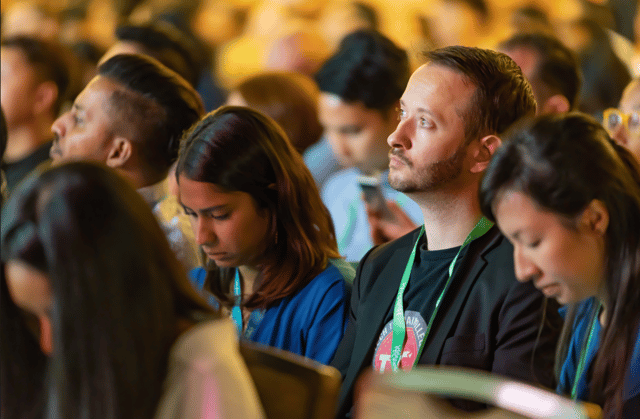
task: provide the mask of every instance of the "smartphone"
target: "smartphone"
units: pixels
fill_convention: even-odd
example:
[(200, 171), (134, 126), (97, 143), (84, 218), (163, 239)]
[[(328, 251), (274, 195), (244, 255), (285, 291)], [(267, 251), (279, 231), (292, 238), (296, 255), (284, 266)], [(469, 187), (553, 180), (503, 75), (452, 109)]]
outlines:
[(382, 218), (389, 220), (394, 220), (395, 217), (387, 205), (387, 201), (383, 194), (380, 184), (380, 179), (376, 177), (362, 175), (358, 177), (359, 185), (363, 193), (364, 199), (370, 208), (380, 214)]

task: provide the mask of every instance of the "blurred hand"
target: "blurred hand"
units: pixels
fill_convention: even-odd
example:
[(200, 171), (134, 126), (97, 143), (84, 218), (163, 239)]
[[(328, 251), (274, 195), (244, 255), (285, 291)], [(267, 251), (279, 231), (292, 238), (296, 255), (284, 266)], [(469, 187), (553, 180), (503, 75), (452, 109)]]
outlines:
[(365, 201), (365, 207), (370, 228), (371, 235), (374, 245), (382, 244), (400, 237), (414, 230), (417, 226), (395, 201), (386, 200), (387, 204), (389, 210), (393, 216), (393, 220), (389, 217), (383, 217), (380, 211), (374, 211)]

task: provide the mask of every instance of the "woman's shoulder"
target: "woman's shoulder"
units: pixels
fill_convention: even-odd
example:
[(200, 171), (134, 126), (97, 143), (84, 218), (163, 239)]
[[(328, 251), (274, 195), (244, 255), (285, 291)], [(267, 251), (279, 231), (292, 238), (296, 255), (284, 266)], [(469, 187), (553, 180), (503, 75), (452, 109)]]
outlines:
[(323, 271), (318, 274), (315, 278), (311, 280), (308, 286), (312, 286), (314, 288), (323, 288), (332, 287), (338, 284), (347, 282), (348, 283), (352, 283), (355, 276), (355, 269), (352, 264), (342, 259), (330, 259), (329, 262)]
[(202, 290), (204, 286), (204, 283), (206, 279), (207, 272), (205, 268), (201, 267), (197, 267), (192, 269), (188, 272), (188, 276), (192, 283), (198, 290)]
[(349, 263), (342, 260), (333, 259), (326, 265), (328, 266), (312, 279), (312, 280), (293, 296), (293, 299), (300, 301), (309, 298), (313, 300), (323, 299), (329, 296), (342, 296), (346, 295), (346, 286), (352, 282), (355, 275), (355, 270)]
[(625, 399), (636, 398), (636, 403), (640, 406), (640, 324), (636, 333), (636, 338), (630, 361), (629, 376), (627, 384)]

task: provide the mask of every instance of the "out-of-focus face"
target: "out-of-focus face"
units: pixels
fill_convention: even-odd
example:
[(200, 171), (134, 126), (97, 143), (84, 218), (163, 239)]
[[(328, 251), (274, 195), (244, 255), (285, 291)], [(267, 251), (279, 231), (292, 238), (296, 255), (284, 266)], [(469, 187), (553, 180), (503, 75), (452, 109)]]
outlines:
[(39, 319), (40, 327), (40, 341), (41, 349), (48, 355), (51, 351), (52, 347), (51, 328), (49, 316), (51, 308), (53, 296), (49, 283), (49, 279), (46, 274), (22, 262), (9, 260), (6, 264), (5, 272), (8, 289), (12, 299), (17, 306), (34, 315)]
[(254, 269), (259, 265), (267, 249), (271, 244), (267, 240), (271, 224), (271, 219), (269, 211), (258, 209), (252, 196), (247, 193), (238, 191), (227, 192), (212, 183), (195, 181), (180, 174), (178, 185), (179, 193), (179, 200), (191, 222), (196, 242), (203, 250), (207, 257), (220, 267), (231, 267), (248, 266)]
[(476, 88), (465, 80), (462, 75), (442, 66), (428, 64), (421, 67), (412, 75), (400, 101), (399, 122), (397, 128), (388, 138), (388, 143), (391, 147), (389, 169), (389, 181), (392, 187), (406, 193), (436, 190), (461, 180), (466, 157), (465, 115)]
[(357, 30), (364, 29), (370, 29), (370, 23), (359, 16), (358, 12), (353, 4), (349, 2), (327, 2), (326, 6), (322, 9), (319, 26), (320, 32), (331, 50), (336, 50), (341, 40), (347, 35)]
[(514, 259), (516, 278), (522, 282), (530, 281), (548, 297), (554, 298), (561, 304), (574, 303), (589, 297), (600, 295), (604, 278), (605, 254), (605, 237), (606, 225), (602, 226), (603, 219), (594, 218), (590, 208), (573, 220), (567, 220), (551, 212), (542, 210), (525, 194), (515, 191), (507, 191), (500, 195), (494, 211), (499, 228), (514, 246)]
[(0, 99), (2, 108), (4, 112), (8, 129), (10, 130), (23, 124), (32, 122), (34, 115), (34, 105), (33, 100), (37, 88), (40, 83), (36, 71), (29, 63), (23, 52), (19, 48), (5, 47), (0, 48)]
[[(620, 115), (610, 116), (608, 121), (604, 120), (604, 124), (611, 136), (615, 141), (628, 149), (640, 162), (640, 81), (635, 80), (625, 89), (619, 106), (619, 110), (624, 116), (619, 118)], [(626, 118), (626, 123), (621, 120)]]
[(393, 116), (396, 112), (392, 109), (385, 113), (365, 107), (361, 102), (346, 102), (336, 95), (323, 92), (320, 96), (319, 103), (319, 119), (324, 129), (324, 133), (334, 153), (341, 164), (346, 167), (355, 167), (364, 173), (370, 174), (387, 169), (389, 148), (386, 142), (386, 137), (395, 129), (397, 122)]
[(476, 46), (478, 40), (480, 29), (476, 15), (470, 6), (466, 5), (464, 1), (445, 1), (439, 0), (431, 3), (427, 12), (430, 22), (430, 26), (436, 47), (443, 47), (453, 45)]
[(239, 91), (233, 91), (231, 92), (230, 92), (225, 103), (225, 105), (232, 106), (240, 106), (247, 107), (248, 105), (246, 101)]
[(55, 163), (73, 160), (89, 160), (103, 162), (107, 160), (114, 135), (113, 130), (114, 122), (111, 108), (111, 95), (120, 88), (115, 82), (101, 76), (96, 76), (77, 97), (71, 109), (59, 117), (53, 124), (54, 141), (50, 153), (51, 157)]
[(526, 47), (515, 47), (512, 49), (499, 51), (508, 55), (521, 69), (523, 74), (531, 86), (535, 98), (537, 103), (537, 114), (541, 114), (545, 113), (544, 109), (545, 101), (549, 98), (543, 92), (536, 74), (539, 60), (539, 55), (531, 49)]

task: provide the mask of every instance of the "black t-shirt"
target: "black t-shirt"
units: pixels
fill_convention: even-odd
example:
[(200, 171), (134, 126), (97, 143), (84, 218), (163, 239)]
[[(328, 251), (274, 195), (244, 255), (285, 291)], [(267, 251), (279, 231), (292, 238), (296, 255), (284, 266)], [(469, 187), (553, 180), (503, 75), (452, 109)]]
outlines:
[(27, 156), (20, 160), (9, 163), (2, 162), (2, 169), (5, 173), (8, 192), (12, 191), (20, 181), (24, 178), (39, 165), (49, 159), (49, 153), (52, 143), (51, 141), (44, 144)]
[[(442, 292), (449, 277), (448, 273), (449, 267), (461, 247), (432, 251), (427, 250), (423, 234), (416, 255), (408, 284), (403, 297), (406, 332), (401, 365), (401, 369), (410, 370), (415, 362), (420, 345), (425, 337), (427, 324), (432, 315), (437, 301)], [(393, 314), (395, 299), (385, 317), (384, 326), (379, 336), (374, 353), (372, 365), (376, 371), (387, 371), (391, 370), (390, 359), (393, 325)], [(466, 252), (466, 247), (460, 253), (455, 266), (459, 266)]]

